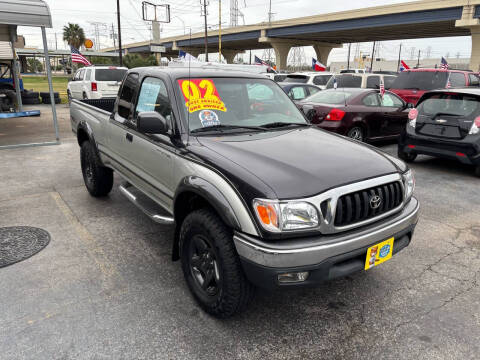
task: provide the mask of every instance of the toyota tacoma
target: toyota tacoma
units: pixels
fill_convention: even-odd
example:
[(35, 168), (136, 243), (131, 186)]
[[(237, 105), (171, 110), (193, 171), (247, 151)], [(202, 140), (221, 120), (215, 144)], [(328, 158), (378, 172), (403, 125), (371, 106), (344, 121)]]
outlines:
[(155, 222), (175, 226), (171, 257), (180, 261), (187, 284), (197, 302), (207, 312), (218, 317), (230, 317), (246, 308), (257, 286), (267, 288), (314, 285), (359, 271), (367, 270), (387, 260), (410, 244), (418, 216), (419, 203), (413, 196), (414, 180), (411, 170), (401, 161), (374, 148), (312, 126), (277, 84), (263, 76), (199, 66), (194, 68), (167, 68), (153, 67), (130, 69), (124, 78), (116, 100), (73, 100), (71, 104), (71, 124), (80, 145), (81, 168), (87, 190), (94, 197), (106, 196), (112, 189), (114, 171), (124, 180), (119, 190)]

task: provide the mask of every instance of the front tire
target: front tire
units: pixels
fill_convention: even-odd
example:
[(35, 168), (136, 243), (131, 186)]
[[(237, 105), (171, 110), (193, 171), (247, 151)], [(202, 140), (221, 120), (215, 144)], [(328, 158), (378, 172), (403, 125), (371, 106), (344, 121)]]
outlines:
[(107, 195), (111, 190), (113, 186), (113, 171), (110, 169), (101, 165), (101, 162), (97, 154), (93, 145), (90, 141), (84, 141), (81, 146), (81, 167), (85, 185), (91, 196), (98, 197), (102, 197)]
[(408, 153), (404, 152), (399, 145), (398, 150), (398, 157), (402, 160), (408, 163), (410, 163), (414, 161), (416, 159), (417, 155), (417, 154), (412, 152)]
[(192, 212), (186, 217), (181, 226), (180, 233), (181, 255), (182, 269), (189, 288), (199, 305), (208, 313), (219, 318), (227, 318), (244, 310), (252, 298), (254, 291), (253, 285), (246, 279), (241, 266), (239, 257), (236, 252), (232, 238), (232, 232), (220, 219), (215, 213), (207, 209), (201, 209)]

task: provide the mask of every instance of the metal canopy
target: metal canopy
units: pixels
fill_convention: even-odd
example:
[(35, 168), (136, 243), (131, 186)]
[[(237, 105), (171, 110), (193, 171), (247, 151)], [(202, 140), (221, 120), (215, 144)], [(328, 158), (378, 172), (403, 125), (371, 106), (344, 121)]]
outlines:
[(13, 72), (17, 99), (19, 110), (22, 111), (22, 103), (19, 84), (19, 70), (17, 58), (15, 53), (14, 44), (17, 39), (16, 31), (18, 26), (41, 27), (43, 44), (44, 48), (45, 64), (49, 86), (49, 90), (56, 141), (50, 142), (9, 145), (0, 146), (1, 149), (20, 147), (50, 145), (54, 145), (59, 144), (59, 131), (55, 104), (49, 55), (45, 27), (52, 28), (52, 21), (50, 11), (48, 5), (42, 0), (0, 0), (0, 41), (9, 41), (12, 53)]
[(5, 25), (27, 26), (52, 28), (52, 21), (50, 11), (48, 5), (42, 0), (2, 0), (0, 3), (0, 24)]

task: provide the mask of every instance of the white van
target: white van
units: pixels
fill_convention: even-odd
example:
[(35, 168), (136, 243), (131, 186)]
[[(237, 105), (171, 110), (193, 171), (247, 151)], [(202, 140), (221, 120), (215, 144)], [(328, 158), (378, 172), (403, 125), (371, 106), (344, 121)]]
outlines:
[(68, 84), (67, 89), (67, 93), (69, 100), (74, 99), (91, 99), (112, 98), (116, 97), (122, 80), (128, 69), (126, 67), (106, 66), (89, 66), (80, 69), (76, 72), (72, 80)]

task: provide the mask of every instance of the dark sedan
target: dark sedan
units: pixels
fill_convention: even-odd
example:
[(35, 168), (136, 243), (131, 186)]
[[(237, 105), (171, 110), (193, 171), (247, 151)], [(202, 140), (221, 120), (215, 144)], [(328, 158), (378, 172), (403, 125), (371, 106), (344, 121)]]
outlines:
[(297, 105), (311, 122), (321, 128), (361, 141), (372, 141), (398, 137), (407, 124), (409, 105), (396, 95), (387, 91), (382, 98), (376, 89), (343, 88), (341, 89), (330, 89), (319, 92), (300, 102)]
[(299, 83), (278, 83), (281, 87), (290, 98), (295, 101), (299, 101), (304, 99), (309, 96), (321, 91), (321, 89), (314, 85)]
[(425, 93), (419, 100), (416, 109), (411, 109), (409, 116), (409, 122), (399, 141), (398, 154), (400, 158), (408, 162), (414, 161), (418, 153), (443, 158), (454, 159), (463, 163), (475, 166), (476, 175), (480, 177), (480, 90), (473, 88), (455, 89), (437, 90)]

